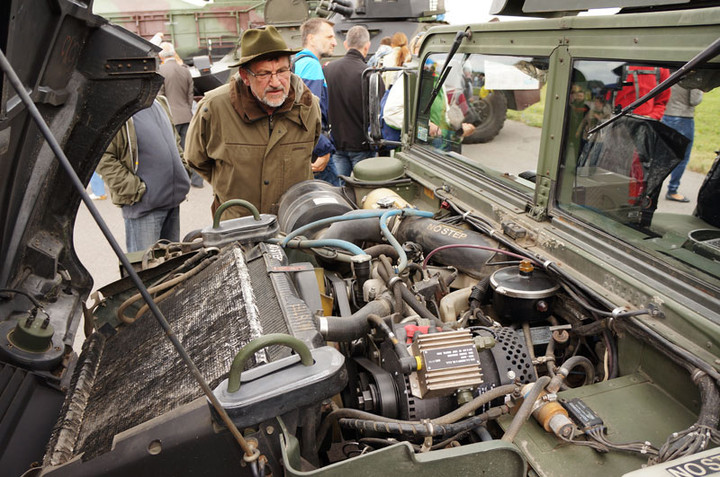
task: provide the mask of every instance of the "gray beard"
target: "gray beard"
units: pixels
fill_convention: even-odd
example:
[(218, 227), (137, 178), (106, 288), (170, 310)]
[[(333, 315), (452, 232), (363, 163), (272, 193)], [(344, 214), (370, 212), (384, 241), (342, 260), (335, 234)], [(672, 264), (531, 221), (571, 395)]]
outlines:
[(256, 95), (252, 89), (251, 90), (251, 91), (258, 101), (272, 108), (276, 108), (280, 107), (284, 103), (288, 96), (288, 94), (284, 94), (281, 100), (279, 100), (276, 102), (261, 98)]

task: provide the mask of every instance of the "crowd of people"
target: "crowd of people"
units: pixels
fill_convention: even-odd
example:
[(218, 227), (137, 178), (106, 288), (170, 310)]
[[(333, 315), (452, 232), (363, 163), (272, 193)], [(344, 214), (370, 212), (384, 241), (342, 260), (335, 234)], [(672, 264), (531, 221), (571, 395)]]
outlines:
[[(246, 30), (241, 38), (238, 70), (226, 84), (206, 93), (193, 110), (193, 83), (190, 73), (169, 42), (160, 44), (160, 73), (164, 78), (163, 88), (151, 107), (137, 113), (119, 130), (96, 169), (108, 187), (111, 201), (122, 208), (128, 252), (147, 249), (160, 239), (179, 241), (179, 206), (192, 186), (202, 187), (205, 180), (213, 187), (212, 212), (229, 199), (244, 199), (255, 205), (261, 213), (277, 213), (281, 195), (295, 183), (314, 178), (339, 186), (359, 161), (378, 154), (365, 137), (362, 73), (368, 67), (402, 67), (412, 60), (419, 46), (419, 35), (411, 43), (402, 31), (383, 39), (375, 54), (369, 59), (370, 35), (364, 25), (351, 28), (344, 38), (345, 56), (323, 66), (323, 60), (333, 55), (337, 42), (332, 22), (322, 18), (313, 18), (301, 25), (302, 50), (293, 50), (273, 26)], [(677, 87), (645, 108), (662, 101), (662, 111), (635, 111), (662, 120), (692, 139), (692, 112), (699, 99), (697, 93)], [(399, 138), (404, 112), (402, 103), (403, 75), (394, 70), (382, 73), (381, 94), (388, 90), (383, 100), (386, 126)], [(586, 140), (588, 131), (611, 114), (605, 98), (595, 97), (589, 106), (579, 101), (584, 113), (577, 116), (577, 136)], [(687, 202), (677, 189), (690, 153), (673, 173), (666, 199)], [(432, 109), (428, 130), (439, 138), (447, 100)], [(104, 184), (96, 174), (92, 182), (93, 198), (105, 198)], [(239, 218), (250, 213), (240, 208), (225, 209), (222, 219)], [(649, 78), (640, 75), (636, 90), (645, 88)], [(462, 123), (462, 136), (472, 133), (473, 125)], [(616, 105), (625, 99), (616, 97)]]
[[(226, 200), (242, 198), (255, 205), (261, 213), (277, 213), (280, 196), (295, 183), (314, 178), (340, 186), (357, 162), (378, 154), (365, 137), (363, 120), (362, 73), (369, 66), (403, 66), (412, 58), (406, 34), (398, 33), (383, 40), (382, 46), (369, 61), (370, 35), (364, 25), (351, 28), (344, 38), (345, 56), (323, 66), (323, 60), (333, 55), (337, 42), (332, 22), (314, 17), (301, 26), (302, 50), (290, 49), (275, 27), (269, 26), (245, 31), (240, 41), (240, 59), (233, 66), (239, 68), (227, 84), (206, 93), (200, 101), (194, 104), (192, 76), (171, 44), (158, 35), (151, 40), (161, 48), (159, 73), (164, 77), (164, 84), (152, 106), (133, 115), (116, 135), (101, 160), (90, 184), (93, 199), (105, 199), (105, 184), (112, 202), (121, 208), (125, 223), (127, 252), (146, 250), (159, 240), (179, 241), (179, 206), (192, 186), (201, 187), (206, 180), (213, 190), (212, 214)], [(241, 217), (249, 213), (241, 208), (228, 208), (223, 213), (222, 220)], [(383, 77), (384, 87), (390, 88), (400, 75), (391, 71)]]

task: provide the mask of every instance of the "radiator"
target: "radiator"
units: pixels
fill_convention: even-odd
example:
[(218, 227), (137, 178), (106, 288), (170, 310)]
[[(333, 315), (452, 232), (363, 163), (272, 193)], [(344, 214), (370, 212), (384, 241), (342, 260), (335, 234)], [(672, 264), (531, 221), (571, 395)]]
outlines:
[[(190, 402), (202, 395), (200, 388), (153, 316), (148, 312), (132, 324), (120, 326), (114, 334), (94, 333), (85, 343), (59, 423), (54, 432), (43, 465), (60, 465), (82, 453), (85, 461), (109, 451), (115, 435)], [(309, 309), (298, 296), (288, 273), (278, 272), (287, 261), (282, 249), (273, 245), (262, 244), (246, 255), (236, 244), (223, 249), (215, 262), (179, 286), (175, 294), (159, 304), (174, 332), (212, 389), (225, 378), (235, 355), (242, 346), (252, 339), (268, 333), (290, 333), (302, 339), (312, 348), (322, 342)], [(257, 353), (250, 367), (289, 355), (290, 351), (283, 347), (272, 347)]]

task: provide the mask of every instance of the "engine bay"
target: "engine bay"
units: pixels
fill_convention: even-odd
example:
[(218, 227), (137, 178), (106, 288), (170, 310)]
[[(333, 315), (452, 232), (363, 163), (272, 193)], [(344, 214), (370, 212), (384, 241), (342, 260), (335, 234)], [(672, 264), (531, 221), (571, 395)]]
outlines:
[[(596, 470), (616, 475), (674, 458), (717, 438), (713, 428), (720, 402), (709, 377), (697, 371), (692, 376), (629, 321), (640, 313), (658, 317), (658, 309), (604, 311), (595, 307), (583, 287), (556, 267), (514, 246), (484, 219), (463, 209), (437, 191), (440, 208), (434, 213), (413, 208), (412, 201), (426, 191), (401, 178), (387, 188), (357, 181), (340, 189), (319, 181), (302, 182), (285, 193), (278, 218), (264, 214), (225, 221), (197, 232), (175, 247), (160, 246), (146, 253), (141, 276), (225, 411), (261, 456), (246, 468), (248, 475), (355, 472), (356, 461), (384, 454), (370, 465), (399, 472), (430, 472), (438, 468), (485, 468), (494, 475), (525, 475), (528, 467), (543, 476), (557, 473), (557, 455), (563, 455), (565, 469), (580, 469), (590, 460), (602, 464)], [(145, 474), (172, 468), (201, 470), (208, 460), (196, 460), (198, 442), (215, 457), (212, 476), (231, 472), (247, 456), (233, 443), (128, 278), (100, 290), (101, 299), (92, 310), (96, 329), (84, 345), (65, 407), (46, 456), (44, 475)], [(691, 387), (693, 379), (702, 401), (687, 401), (660, 383), (674, 382)], [(277, 226), (281, 234), (267, 237)]]

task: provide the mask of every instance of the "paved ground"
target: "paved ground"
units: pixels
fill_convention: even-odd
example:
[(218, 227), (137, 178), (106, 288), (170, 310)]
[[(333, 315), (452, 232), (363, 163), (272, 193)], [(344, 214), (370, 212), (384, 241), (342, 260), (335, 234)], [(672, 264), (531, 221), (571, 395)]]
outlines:
[[(110, 246), (106, 241), (100, 229), (82, 202), (77, 217), (74, 232), (75, 249), (80, 259), (90, 272), (95, 280), (94, 290), (120, 278), (118, 260)], [(210, 205), (212, 201), (212, 188), (206, 183), (203, 188), (191, 188), (187, 198), (180, 207), (181, 238), (190, 231), (212, 225), (212, 217), (210, 211)], [(125, 250), (125, 238), (124, 223), (120, 208), (113, 205), (108, 196), (108, 200), (94, 200), (95, 204), (121, 248)]]
[[(508, 120), (499, 134), (494, 140), (487, 144), (463, 145), (463, 154), (502, 172), (509, 172), (515, 175), (525, 170), (534, 170), (537, 163), (541, 129), (527, 126), (520, 122)], [(692, 200), (688, 203), (681, 203), (664, 200), (667, 189), (667, 179), (664, 183), (657, 211), (691, 215), (694, 210), (698, 191), (705, 175), (686, 170), (682, 178), (679, 192)]]

